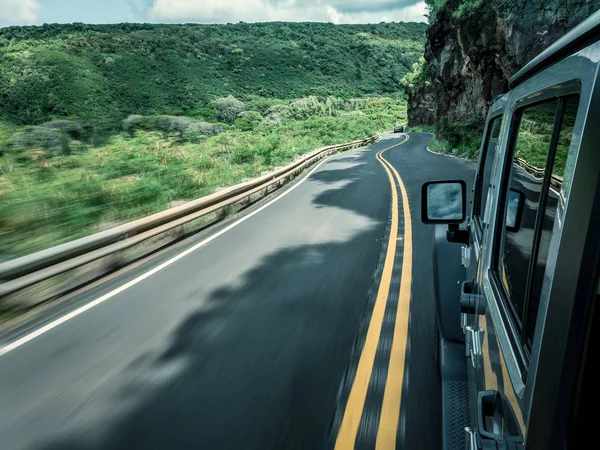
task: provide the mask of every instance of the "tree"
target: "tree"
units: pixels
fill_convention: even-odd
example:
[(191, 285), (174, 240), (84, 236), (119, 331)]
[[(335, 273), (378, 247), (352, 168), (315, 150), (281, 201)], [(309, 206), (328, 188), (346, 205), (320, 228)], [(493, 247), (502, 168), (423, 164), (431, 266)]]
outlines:
[(407, 93), (411, 92), (413, 93), (421, 89), (430, 85), (430, 79), (429, 68), (426, 60), (422, 56), (419, 61), (413, 64), (413, 71), (406, 74), (399, 82)]

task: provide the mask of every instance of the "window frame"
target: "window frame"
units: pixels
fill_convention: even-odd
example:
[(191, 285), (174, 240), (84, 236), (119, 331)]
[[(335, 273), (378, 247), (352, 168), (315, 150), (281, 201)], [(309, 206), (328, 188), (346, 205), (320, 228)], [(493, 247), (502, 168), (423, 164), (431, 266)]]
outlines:
[[(504, 108), (494, 111), (494, 115), (488, 118), (487, 122), (479, 159), (479, 165), (474, 185), (474, 189), (472, 215), (473, 221), (478, 239), (481, 241), (483, 237), (483, 222), (482, 218), (485, 214), (485, 210), (481, 212), (481, 205), (483, 194), (482, 190), (483, 184), (483, 178), (485, 171), (485, 166), (488, 160), (488, 147), (493, 129), (493, 122), (498, 119), (500, 119), (500, 134), (498, 138), (498, 142), (501, 143), (502, 131), (502, 123), (504, 119)], [(492, 179), (493, 177), (493, 170), (492, 172)]]
[[(581, 86), (578, 79), (571, 82), (545, 88), (515, 101), (507, 123), (508, 133), (507, 150), (502, 162), (501, 175), (498, 191), (498, 199), (494, 231), (492, 241), (491, 263), (488, 271), (490, 283), (510, 345), (515, 355), (517, 364), (523, 376), (523, 382), (527, 379), (533, 344), (530, 348), (526, 342), (527, 330), (523, 323), (504, 288), (500, 275), (500, 258), (504, 245), (507, 195), (510, 188), (517, 141), (522, 117), (525, 110), (539, 104), (555, 100), (557, 101), (552, 134), (548, 157), (552, 156), (554, 164), (558, 137), (563, 120), (565, 99), (574, 95), (581, 95)], [(533, 247), (528, 266), (524, 308), (522, 316), (525, 321), (527, 312), (525, 307), (529, 302), (533, 273), (532, 268), (537, 262), (541, 234), (539, 214), (536, 214)], [(547, 190), (552, 174), (551, 170), (544, 175), (538, 213), (542, 206), (545, 210), (547, 200)]]

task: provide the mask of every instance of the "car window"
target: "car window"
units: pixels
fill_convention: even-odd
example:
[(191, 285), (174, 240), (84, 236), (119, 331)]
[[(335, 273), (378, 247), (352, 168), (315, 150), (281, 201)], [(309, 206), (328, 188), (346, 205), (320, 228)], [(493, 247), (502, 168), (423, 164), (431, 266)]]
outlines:
[(552, 171), (553, 178), (549, 187), (545, 209), (545, 213), (542, 220), (537, 261), (533, 268), (530, 296), (527, 305), (526, 320), (525, 324), (527, 343), (531, 346), (541, 294), (551, 237), (559, 199), (560, 186), (564, 172), (567, 155), (570, 146), (579, 100), (578, 96), (565, 99), (565, 107)]
[[(570, 97), (563, 99), (555, 99), (525, 108), (516, 115), (519, 119), (519, 125), (515, 143), (509, 186), (523, 193), (525, 201), (519, 229), (515, 231), (502, 227), (501, 245), (497, 271), (512, 313), (518, 325), (525, 334), (522, 338), (531, 344), (543, 281), (559, 194), (561, 179), (572, 134), (579, 97)], [(555, 149), (551, 148), (553, 131), (557, 122), (557, 111), (561, 111), (561, 126), (558, 142), (553, 145)], [(558, 108), (559, 102), (563, 103), (564, 111)]]
[(481, 156), (481, 171), (477, 181), (476, 201), (474, 215), (482, 222), (488, 198), (488, 192), (491, 182), (492, 168), (498, 149), (498, 142), (502, 121), (502, 115), (491, 120), (488, 126), (488, 131)]

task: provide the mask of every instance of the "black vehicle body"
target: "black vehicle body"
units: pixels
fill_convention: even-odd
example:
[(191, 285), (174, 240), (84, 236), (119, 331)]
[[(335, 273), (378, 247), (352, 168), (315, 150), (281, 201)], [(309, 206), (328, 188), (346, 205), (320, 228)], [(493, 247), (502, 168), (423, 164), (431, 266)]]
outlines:
[[(595, 340), (600, 264), (600, 11), (581, 24), (533, 60), (511, 79), (509, 92), (495, 100), (490, 108), (483, 137), (470, 213), (465, 224), (436, 225), (434, 262), (439, 343), (439, 362), (443, 389), (444, 449), (525, 448), (529, 449), (588, 448), (583, 413), (595, 396), (590, 383), (595, 376), (590, 360), (596, 352)], [(423, 211), (430, 200), (423, 192)], [(518, 224), (506, 225), (510, 215)]]

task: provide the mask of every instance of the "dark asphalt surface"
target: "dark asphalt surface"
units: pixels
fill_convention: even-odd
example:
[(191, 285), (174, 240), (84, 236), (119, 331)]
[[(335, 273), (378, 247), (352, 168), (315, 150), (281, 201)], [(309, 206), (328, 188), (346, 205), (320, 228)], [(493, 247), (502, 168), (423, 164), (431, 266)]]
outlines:
[(434, 357), (435, 353), (434, 335), (435, 313), (433, 278), (433, 258), (434, 226), (421, 223), (421, 187), (424, 182), (438, 180), (463, 179), (471, 190), (476, 167), (473, 163), (456, 158), (434, 154), (424, 150), (431, 137), (427, 134), (419, 133), (410, 133), (410, 140), (404, 145), (385, 154), (387, 159), (396, 167), (405, 185), (411, 209), (413, 231), (413, 264), (411, 301), (404, 381), (398, 437), (398, 449), (441, 449), (441, 384)]
[[(226, 449), (321, 449), (328, 445), (342, 381), (353, 359), (352, 349), (368, 309), (367, 302), (386, 229), (390, 205), (390, 182), (375, 156), (377, 151), (399, 142), (400, 135), (389, 135), (373, 146), (333, 156), (288, 195), (206, 245), (115, 296), (16, 349), (0, 357), (0, 449), (153, 449), (176, 448)], [(433, 228), (420, 224), (420, 187), (425, 180), (459, 178), (471, 181), (475, 169), (471, 163), (426, 152), (429, 135), (414, 133), (407, 143), (386, 153), (386, 158), (397, 168), (407, 188), (413, 219), (413, 281), (406, 365), (398, 442), (403, 449), (436, 449), (440, 447), (440, 385), (434, 361), (434, 304), (431, 287)], [(83, 294), (73, 305), (85, 304), (139, 276), (203, 239), (200, 235)]]

